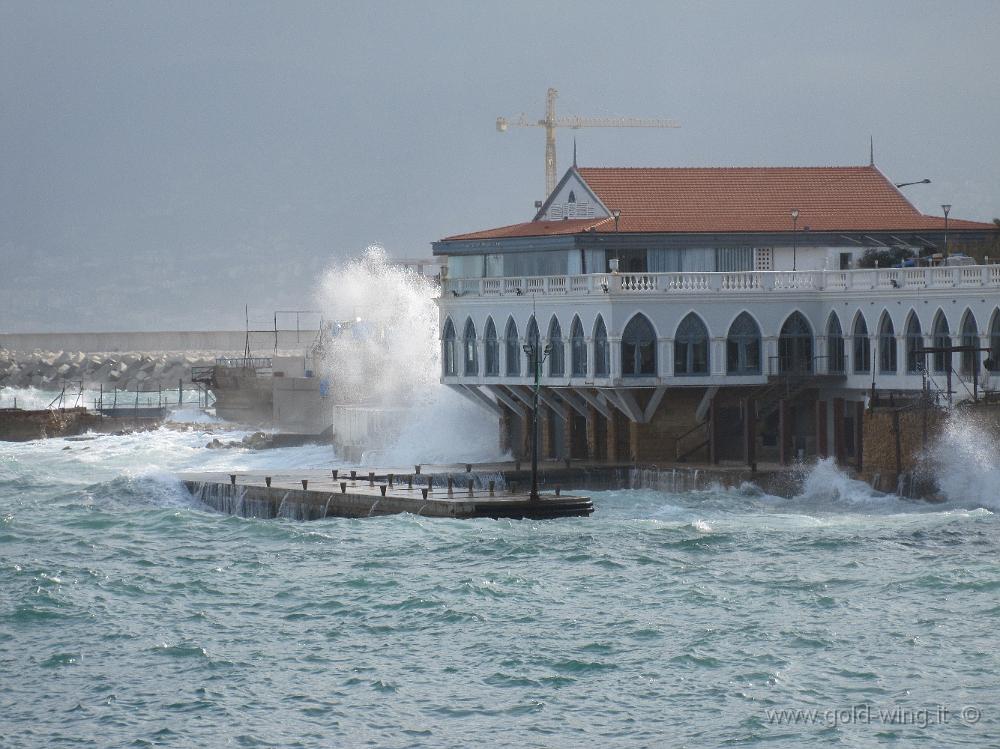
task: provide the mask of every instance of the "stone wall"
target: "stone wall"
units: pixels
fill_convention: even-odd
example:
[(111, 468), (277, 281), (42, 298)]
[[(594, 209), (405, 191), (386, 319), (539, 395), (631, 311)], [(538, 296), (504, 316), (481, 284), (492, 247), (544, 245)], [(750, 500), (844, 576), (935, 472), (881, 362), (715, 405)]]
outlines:
[[(889, 408), (877, 408), (865, 411), (863, 426), (863, 463), (860, 477), (880, 491), (902, 492), (906, 496), (932, 497), (936, 491), (932, 467), (929, 461), (928, 448), (932, 447), (944, 429), (950, 417), (947, 409), (916, 404), (907, 407)], [(955, 409), (955, 416), (975, 420), (1000, 440), (1000, 404), (979, 404), (965, 403)]]

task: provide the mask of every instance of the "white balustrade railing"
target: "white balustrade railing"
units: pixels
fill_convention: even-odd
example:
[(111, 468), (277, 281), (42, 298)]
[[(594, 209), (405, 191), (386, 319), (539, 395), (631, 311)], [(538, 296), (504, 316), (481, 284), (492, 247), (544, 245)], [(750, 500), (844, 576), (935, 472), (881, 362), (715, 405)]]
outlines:
[(445, 280), (445, 293), (461, 296), (499, 296), (533, 294), (553, 295), (562, 294), (612, 294), (739, 293), (774, 291), (830, 291), (956, 288), (1000, 288), (1000, 265), (921, 268), (840, 270), (647, 273), (635, 273), (459, 279)]

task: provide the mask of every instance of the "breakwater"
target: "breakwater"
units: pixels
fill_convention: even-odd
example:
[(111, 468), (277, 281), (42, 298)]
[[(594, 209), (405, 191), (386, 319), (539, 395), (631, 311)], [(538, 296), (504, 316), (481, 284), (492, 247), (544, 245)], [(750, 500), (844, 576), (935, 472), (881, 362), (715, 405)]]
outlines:
[(215, 363), (215, 352), (187, 353), (183, 352), (167, 353), (134, 352), (118, 353), (86, 353), (78, 351), (36, 351), (24, 353), (0, 349), (0, 387), (23, 388), (31, 387), (55, 391), (81, 383), (84, 388), (109, 387), (121, 390), (176, 388), (179, 382), (190, 383), (192, 366), (209, 366)]

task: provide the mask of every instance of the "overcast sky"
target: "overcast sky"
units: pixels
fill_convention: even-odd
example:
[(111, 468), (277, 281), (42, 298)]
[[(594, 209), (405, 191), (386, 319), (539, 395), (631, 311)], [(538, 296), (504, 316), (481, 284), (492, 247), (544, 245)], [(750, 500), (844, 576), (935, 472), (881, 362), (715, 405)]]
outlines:
[[(242, 304), (263, 320), (275, 310), (310, 306), (317, 277), (331, 261), (377, 242), (398, 258), (430, 255), (430, 242), (449, 234), (528, 220), (544, 190), (542, 129), (495, 131), (497, 115), (542, 117), (547, 86), (559, 88), (559, 114), (676, 118), (681, 130), (575, 130), (581, 166), (847, 165), (867, 163), (869, 134), (875, 137), (876, 164), (894, 181), (933, 179), (905, 191), (923, 212), (939, 214), (941, 202), (952, 203), (954, 217), (989, 220), (1000, 214), (1000, 2), (666, 2), (302, 2), (0, 2), (0, 331), (242, 328)], [(559, 173), (571, 162), (573, 131), (559, 131)]]

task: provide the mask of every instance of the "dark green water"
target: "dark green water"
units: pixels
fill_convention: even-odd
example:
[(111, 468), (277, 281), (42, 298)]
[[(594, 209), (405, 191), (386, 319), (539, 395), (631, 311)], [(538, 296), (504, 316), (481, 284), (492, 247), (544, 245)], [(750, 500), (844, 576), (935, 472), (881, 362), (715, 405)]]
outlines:
[[(326, 456), (317, 448), (221, 456), (202, 448), (205, 436), (164, 431), (146, 435), (0, 446), (0, 745), (7, 747), (93, 746), (470, 747), (967, 746), (1000, 746), (997, 623), (1000, 619), (1000, 523), (981, 497), (934, 506), (874, 495), (824, 465), (815, 471), (805, 495), (792, 501), (740, 492), (705, 491), (673, 494), (646, 489), (595, 493), (596, 514), (590, 519), (537, 522), (427, 520), (411, 516), (307, 523), (251, 520), (218, 515), (192, 501), (168, 476), (175, 469), (272, 465), (325, 466)], [(802, 709), (820, 712), (791, 718), (773, 711)]]

